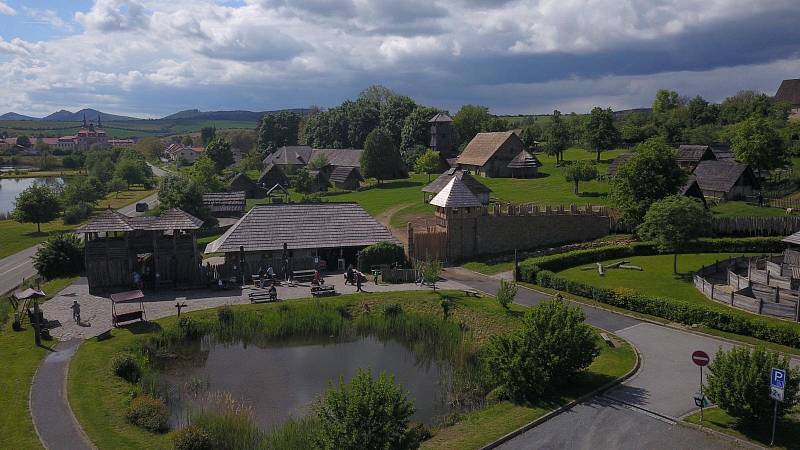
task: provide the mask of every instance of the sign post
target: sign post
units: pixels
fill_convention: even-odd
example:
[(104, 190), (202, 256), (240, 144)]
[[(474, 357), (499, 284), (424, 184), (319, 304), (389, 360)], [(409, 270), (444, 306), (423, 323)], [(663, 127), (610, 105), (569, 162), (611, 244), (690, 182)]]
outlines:
[(698, 350), (693, 353), (691, 357), (694, 364), (700, 367), (700, 397), (699, 402), (696, 399), (696, 404), (700, 403), (699, 404), (700, 408), (701, 416), (701, 424), (703, 421), (703, 409), (705, 405), (705, 399), (703, 391), (703, 367), (709, 363), (710, 359), (709, 355), (703, 351)]
[(777, 418), (778, 406), (778, 402), (784, 402), (784, 391), (786, 379), (786, 371), (782, 369), (772, 368), (770, 375), (770, 396), (774, 401), (774, 413), (770, 446), (774, 446)]

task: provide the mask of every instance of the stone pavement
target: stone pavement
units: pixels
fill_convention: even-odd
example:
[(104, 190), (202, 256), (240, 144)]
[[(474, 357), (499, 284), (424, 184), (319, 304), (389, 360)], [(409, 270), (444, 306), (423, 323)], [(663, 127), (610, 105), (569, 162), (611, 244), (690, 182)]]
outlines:
[[(89, 294), (86, 279), (82, 278), (75, 283), (62, 290), (57, 296), (41, 305), (46, 319), (58, 321), (60, 325), (50, 330), (53, 337), (61, 341), (73, 339), (86, 339), (112, 328), (111, 313), (111, 301), (106, 297), (100, 297)], [(237, 304), (249, 304), (248, 293), (253, 287), (243, 289), (216, 290), (204, 289), (163, 291), (154, 293), (149, 291), (145, 293), (144, 308), (147, 319), (152, 320), (177, 314), (176, 302), (186, 303), (186, 307), (181, 310), (185, 312)], [(420, 286), (413, 283), (375, 285), (371, 280), (361, 286), (366, 293), (423, 290), (431, 290), (429, 286)], [(310, 285), (306, 282), (293, 287), (281, 286), (276, 289), (280, 300), (306, 298), (310, 297)], [(342, 273), (335, 273), (325, 277), (325, 283), (334, 285), (337, 292), (341, 294), (356, 293), (356, 286), (345, 285)], [(81, 307), (81, 323), (77, 324), (73, 321), (70, 307), (76, 299)], [(437, 289), (464, 289), (464, 285), (451, 281), (443, 281), (437, 284)], [(138, 310), (139, 302), (124, 304), (117, 304), (117, 312), (128, 310)]]

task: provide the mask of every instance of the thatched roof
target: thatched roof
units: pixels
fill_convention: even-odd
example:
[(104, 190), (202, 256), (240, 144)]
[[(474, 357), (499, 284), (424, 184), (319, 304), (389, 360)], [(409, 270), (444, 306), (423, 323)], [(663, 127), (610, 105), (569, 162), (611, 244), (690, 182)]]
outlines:
[(745, 177), (745, 183), (759, 189), (759, 183), (750, 166), (732, 161), (714, 161), (701, 161), (695, 169), (693, 173), (696, 178), (700, 188), (704, 191), (729, 192), (739, 180), (740, 178)]
[(478, 133), (468, 144), (458, 158), (458, 163), (467, 165), (482, 166), (488, 162), (507, 140), (512, 139), (520, 139), (513, 131), (506, 131), (504, 132), (498, 132)]
[(360, 205), (353, 203), (319, 203), (315, 204), (280, 204), (256, 206), (247, 213), (219, 238), (208, 245), (205, 252), (238, 252), (241, 245), (245, 251), (272, 251), (282, 249), (285, 242), (289, 249), (308, 249), (368, 246), (383, 241), (397, 242), (389, 230), (375, 220)]
[(474, 195), (487, 194), (492, 192), (491, 189), (481, 183), (470, 174), (463, 170), (455, 168), (451, 168), (438, 177), (422, 189), (423, 192), (435, 194), (439, 193), (453, 178), (457, 178), (465, 184)]
[(453, 177), (450, 181), (429, 203), (435, 206), (450, 208), (477, 207), (482, 205), (480, 201), (470, 190), (465, 183), (457, 178)]
[(453, 122), (453, 120), (447, 113), (443, 112), (438, 112), (434, 117), (429, 120), (429, 123), (444, 122)]
[(522, 150), (506, 167), (514, 169), (533, 168), (537, 168), (542, 166), (541, 162), (532, 154), (526, 150)]
[(204, 206), (206, 206), (212, 213), (233, 212), (244, 212), (246, 205), (246, 193), (243, 191), (237, 191), (233, 192), (216, 192), (204, 194), (202, 197)]
[(800, 79), (791, 79), (787, 80), (783, 80), (780, 85), (774, 98), (779, 101), (784, 101), (789, 103), (794, 106), (800, 106)]
[(618, 155), (615, 159), (611, 161), (607, 170), (607, 175), (610, 177), (616, 176), (618, 170), (620, 166), (631, 159), (635, 155), (632, 153), (625, 153)]
[(800, 245), (800, 231), (798, 231), (789, 236), (788, 236), (781, 241), (783, 242), (795, 245)]

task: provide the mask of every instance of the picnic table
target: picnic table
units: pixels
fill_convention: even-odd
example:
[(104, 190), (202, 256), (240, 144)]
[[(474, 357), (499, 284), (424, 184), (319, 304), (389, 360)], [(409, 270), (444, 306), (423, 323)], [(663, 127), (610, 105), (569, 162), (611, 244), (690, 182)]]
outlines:
[(292, 278), (297, 281), (309, 281), (313, 280), (316, 271), (312, 269), (308, 270), (296, 270), (292, 272)]
[(278, 301), (277, 295), (277, 291), (272, 291), (268, 289), (259, 289), (251, 291), (248, 295), (249, 299), (251, 303), (260, 303)]
[(336, 295), (337, 293), (333, 285), (322, 285), (318, 286), (311, 286), (311, 293), (313, 297), (331, 296)]

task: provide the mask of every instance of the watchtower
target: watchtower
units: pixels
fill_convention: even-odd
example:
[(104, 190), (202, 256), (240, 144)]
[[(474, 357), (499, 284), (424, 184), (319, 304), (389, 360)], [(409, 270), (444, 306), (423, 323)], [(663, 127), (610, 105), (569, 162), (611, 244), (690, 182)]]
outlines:
[(435, 151), (439, 152), (442, 158), (451, 158), (457, 156), (453, 144), (453, 119), (445, 112), (438, 112), (433, 118), (428, 121), (431, 123), (431, 136), (430, 147)]
[(437, 227), (444, 230), (447, 238), (446, 251), (447, 260), (457, 260), (465, 255), (472, 255), (477, 252), (478, 244), (478, 222), (483, 212), (483, 206), (478, 198), (474, 195), (463, 181), (455, 177), (429, 202), (436, 207), (435, 215)]

